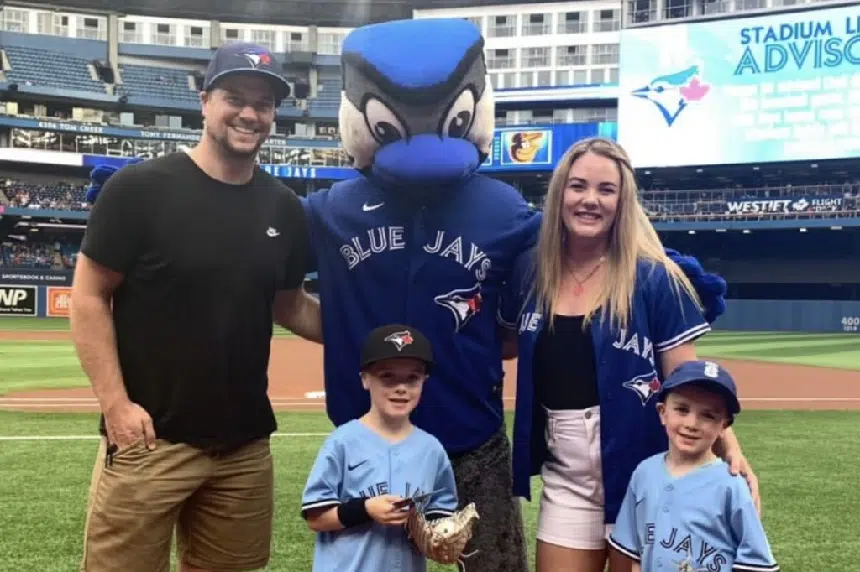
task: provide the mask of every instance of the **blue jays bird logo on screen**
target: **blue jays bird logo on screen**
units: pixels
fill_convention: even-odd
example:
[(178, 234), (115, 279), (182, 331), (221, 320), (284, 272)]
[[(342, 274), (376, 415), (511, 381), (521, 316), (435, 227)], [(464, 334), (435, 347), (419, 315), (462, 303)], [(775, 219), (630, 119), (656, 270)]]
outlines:
[(455, 322), (455, 332), (459, 332), (471, 319), (474, 316), (480, 312), (482, 300), (481, 289), (481, 283), (476, 283), (473, 287), (466, 289), (456, 289), (444, 294), (435, 297), (434, 301), (441, 306), (447, 308), (453, 315)]
[(701, 80), (701, 69), (699, 65), (693, 65), (685, 69), (668, 75), (657, 76), (646, 85), (632, 91), (631, 95), (645, 100), (652, 104), (662, 116), (668, 127), (672, 126), (679, 116), (689, 105), (703, 100), (711, 90), (711, 86)]
[(552, 130), (517, 131), (511, 130), (501, 132), (501, 163), (505, 165), (532, 165), (551, 164)]

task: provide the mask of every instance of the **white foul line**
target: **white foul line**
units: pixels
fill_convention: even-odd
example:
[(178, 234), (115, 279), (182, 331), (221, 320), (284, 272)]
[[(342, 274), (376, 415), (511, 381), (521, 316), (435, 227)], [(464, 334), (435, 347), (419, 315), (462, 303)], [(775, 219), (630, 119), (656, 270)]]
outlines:
[[(19, 435), (17, 436), (0, 436), (0, 441), (74, 441), (97, 440), (101, 439), (101, 435)], [(329, 433), (274, 433), (270, 436), (274, 438), (311, 437), (324, 437), (329, 435)]]

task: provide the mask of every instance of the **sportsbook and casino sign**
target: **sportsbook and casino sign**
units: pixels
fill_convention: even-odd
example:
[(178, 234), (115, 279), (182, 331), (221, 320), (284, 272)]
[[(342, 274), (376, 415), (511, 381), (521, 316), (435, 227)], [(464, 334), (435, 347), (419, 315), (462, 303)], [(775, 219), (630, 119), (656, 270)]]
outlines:
[(69, 270), (16, 269), (0, 269), (0, 284), (25, 285), (54, 286), (71, 286), (73, 277), (73, 271)]
[(0, 316), (37, 316), (37, 306), (38, 288), (35, 286), (0, 284)]
[(766, 14), (762, 16), (624, 29), (621, 33), (620, 80), (618, 102), (619, 139), (638, 168), (819, 160), (856, 157), (860, 151), (860, 6), (851, 6)]

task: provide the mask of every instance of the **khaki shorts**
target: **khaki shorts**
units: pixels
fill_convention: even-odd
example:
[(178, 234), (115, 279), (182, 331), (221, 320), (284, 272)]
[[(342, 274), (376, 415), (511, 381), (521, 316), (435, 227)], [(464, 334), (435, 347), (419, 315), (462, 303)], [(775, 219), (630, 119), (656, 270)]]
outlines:
[(102, 437), (93, 471), (87, 508), (83, 558), (80, 570), (86, 572), (169, 572), (171, 547), (174, 530), (180, 559), (191, 566), (227, 572), (257, 570), (266, 566), (269, 561), (273, 512), (273, 466), (268, 439), (259, 440), (228, 454), (212, 456), (187, 445), (157, 441), (155, 450), (147, 450), (141, 441), (112, 455), (112, 459), (106, 459), (107, 441)]

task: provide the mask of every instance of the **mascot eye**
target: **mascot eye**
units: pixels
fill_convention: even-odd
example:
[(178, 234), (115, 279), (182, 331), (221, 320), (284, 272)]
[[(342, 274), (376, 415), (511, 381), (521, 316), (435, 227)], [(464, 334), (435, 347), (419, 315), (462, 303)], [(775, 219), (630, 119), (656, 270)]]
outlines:
[(474, 118), (476, 103), (474, 94), (471, 89), (466, 88), (459, 95), (450, 106), (440, 125), (440, 134), (443, 137), (458, 138), (465, 138), (471, 128)]
[(364, 115), (367, 126), (375, 140), (382, 145), (393, 143), (406, 137), (406, 131), (401, 122), (392, 110), (379, 100), (374, 98), (370, 98), (365, 105)]

